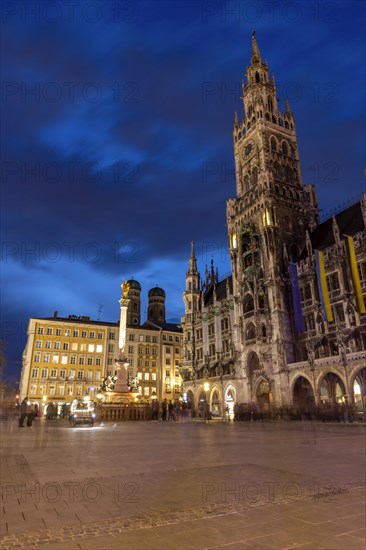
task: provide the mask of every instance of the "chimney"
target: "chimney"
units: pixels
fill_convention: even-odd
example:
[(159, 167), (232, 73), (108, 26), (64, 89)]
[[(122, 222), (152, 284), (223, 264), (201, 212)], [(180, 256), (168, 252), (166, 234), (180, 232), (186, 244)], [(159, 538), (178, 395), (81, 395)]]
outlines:
[(56, 319), (58, 315), (58, 311), (56, 309), (54, 312), (54, 318)]

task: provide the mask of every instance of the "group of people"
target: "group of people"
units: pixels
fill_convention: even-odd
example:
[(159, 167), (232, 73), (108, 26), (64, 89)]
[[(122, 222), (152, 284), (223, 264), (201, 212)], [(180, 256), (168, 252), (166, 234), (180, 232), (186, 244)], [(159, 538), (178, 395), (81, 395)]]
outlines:
[(270, 406), (267, 403), (266, 406), (259, 407), (257, 403), (236, 403), (234, 406), (234, 421), (275, 421), (280, 420), (289, 421), (312, 420), (327, 422), (358, 422), (357, 412), (353, 404), (343, 403), (322, 403), (319, 405), (309, 404), (305, 406), (297, 405), (280, 407)]
[[(20, 406), (19, 427), (22, 428), (27, 427), (31, 427), (33, 423), (34, 418), (38, 415), (38, 404), (31, 404), (28, 400), (28, 396), (26, 396), (21, 403)], [(24, 424), (26, 420), (26, 426)]]
[(152, 420), (158, 422), (159, 418), (163, 421), (185, 421), (188, 416), (188, 406), (186, 402), (182, 402), (182, 404), (177, 400), (173, 402), (172, 400), (167, 401), (166, 397), (160, 404), (157, 400), (153, 401), (151, 406), (152, 412)]

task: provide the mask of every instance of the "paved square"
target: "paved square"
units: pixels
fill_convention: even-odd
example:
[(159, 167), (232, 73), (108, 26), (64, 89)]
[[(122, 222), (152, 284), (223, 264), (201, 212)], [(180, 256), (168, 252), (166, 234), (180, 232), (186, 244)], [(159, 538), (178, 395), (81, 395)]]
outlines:
[(32, 428), (19, 429), (15, 419), (2, 423), (1, 454), (2, 505), (1, 514), (2, 548), (87, 549), (160, 549), (181, 548), (204, 549), (285, 549), (289, 548), (324, 549), (365, 549), (365, 495), (366, 434), (364, 425), (308, 423), (209, 423), (131, 422), (71, 428), (66, 420), (49, 421), (37, 420)]

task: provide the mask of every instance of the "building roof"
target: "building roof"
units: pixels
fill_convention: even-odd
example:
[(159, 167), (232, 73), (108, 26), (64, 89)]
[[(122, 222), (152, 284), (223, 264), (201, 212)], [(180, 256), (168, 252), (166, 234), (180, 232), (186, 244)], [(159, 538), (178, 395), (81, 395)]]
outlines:
[[(341, 238), (343, 238), (348, 235), (352, 235), (365, 229), (360, 202), (357, 203), (335, 215)], [(317, 226), (310, 236), (313, 248), (313, 249), (320, 250), (332, 245), (335, 243), (332, 227), (332, 218), (330, 218)]]
[(132, 289), (133, 289), (141, 291), (141, 286), (139, 282), (133, 279), (129, 279), (127, 282), (129, 285), (131, 290)]
[(166, 297), (166, 295), (165, 291), (161, 288), (157, 286), (149, 290), (148, 295), (148, 297), (157, 296)]
[(210, 286), (207, 290), (204, 295), (204, 305), (207, 306), (213, 304), (213, 290), (214, 286), (215, 286), (216, 290), (216, 294), (217, 302), (227, 298), (226, 292), (227, 286), (227, 280), (229, 281), (229, 285), (230, 293), (233, 293), (232, 274), (219, 282), (215, 285)]
[(158, 330), (162, 330), (170, 332), (177, 332), (181, 333), (183, 329), (180, 325), (181, 324), (173, 323), (163, 322), (148, 320), (142, 326), (142, 328), (154, 328)]

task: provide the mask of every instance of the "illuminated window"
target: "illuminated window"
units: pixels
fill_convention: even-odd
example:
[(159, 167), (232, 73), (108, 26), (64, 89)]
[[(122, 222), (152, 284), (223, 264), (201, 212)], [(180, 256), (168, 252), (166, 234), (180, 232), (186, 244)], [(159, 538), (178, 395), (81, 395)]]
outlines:
[(66, 354), (62, 354), (61, 363), (63, 364), (67, 364), (68, 360), (68, 355)]
[(88, 352), (94, 352), (95, 350), (95, 345), (93, 344), (89, 344), (88, 347)]
[(144, 374), (144, 380), (149, 380), (149, 374), (150, 373), (146, 372)]
[(87, 381), (91, 381), (92, 379), (92, 370), (88, 370), (86, 374), (86, 379)]
[(59, 385), (58, 390), (58, 394), (61, 396), (65, 395), (64, 394), (64, 385)]
[(69, 374), (69, 379), (74, 379), (75, 377), (75, 371), (74, 369), (70, 369)]
[(58, 364), (59, 362), (59, 354), (53, 354), (52, 361), (53, 363)]
[(80, 351), (86, 351), (87, 347), (87, 344), (81, 344), (80, 347)]
[(67, 394), (69, 395), (73, 395), (73, 388), (72, 386), (68, 386), (67, 389)]
[(144, 395), (147, 396), (149, 395), (149, 387), (145, 387), (144, 390)]
[(95, 381), (100, 381), (101, 374), (100, 371), (96, 371), (94, 375)]
[(31, 385), (30, 388), (30, 394), (32, 395), (36, 395), (37, 391), (37, 385)]
[(49, 394), (50, 396), (54, 396), (55, 394), (55, 387), (54, 385), (50, 385), (49, 388)]
[(103, 345), (99, 344), (97, 344), (96, 347), (96, 352), (98, 353), (102, 353), (103, 351)]
[(77, 351), (78, 349), (78, 343), (72, 343), (71, 347), (72, 351)]
[(137, 375), (138, 380), (142, 380), (142, 372), (138, 372)]
[(151, 379), (152, 381), (156, 381), (156, 373), (152, 373), (151, 375)]
[(68, 337), (70, 336), (70, 329), (65, 329), (65, 336)]
[(43, 361), (48, 363), (49, 361), (50, 363), (50, 353), (45, 353), (43, 357)]

